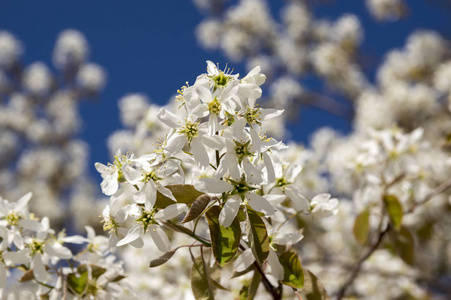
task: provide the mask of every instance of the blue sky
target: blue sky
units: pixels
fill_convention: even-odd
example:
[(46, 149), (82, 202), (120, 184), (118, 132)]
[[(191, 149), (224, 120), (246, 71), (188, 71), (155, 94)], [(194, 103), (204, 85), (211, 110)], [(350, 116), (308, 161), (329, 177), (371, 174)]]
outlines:
[[(194, 34), (195, 27), (203, 17), (189, 0), (175, 0), (95, 1), (91, 0), (65, 1), (50, 0), (48, 1), (0, 0), (0, 29), (5, 29), (15, 34), (24, 44), (27, 49), (23, 58), (26, 64), (36, 61), (43, 61), (51, 66), (51, 55), (56, 38), (63, 29), (74, 28), (84, 33), (90, 44), (91, 53), (90, 60), (104, 66), (108, 73), (108, 85), (98, 101), (81, 104), (81, 109), (84, 125), (81, 135), (91, 146), (91, 166), (96, 161), (106, 162), (110, 160), (106, 146), (106, 140), (109, 134), (120, 128), (117, 104), (117, 100), (126, 94), (137, 92), (147, 94), (153, 101), (161, 104), (165, 103), (185, 81), (193, 82), (196, 76), (205, 71), (205, 63), (207, 59), (217, 62), (223, 67), (228, 61), (220, 53), (203, 51), (197, 43)], [(446, 0), (408, 0), (411, 9), (408, 19), (393, 23), (381, 23), (373, 21), (366, 10), (363, 0), (337, 0), (329, 5), (321, 5), (315, 8), (315, 15), (333, 20), (345, 12), (352, 12), (359, 16), (365, 31), (365, 41), (363, 45), (363, 54), (370, 60), (369, 76), (373, 75), (375, 69), (388, 49), (404, 45), (407, 35), (417, 28), (425, 28), (437, 30), (449, 38), (451, 33), (451, 10)], [(308, 137), (316, 128), (327, 125), (346, 130), (350, 128), (349, 124), (328, 114), (309, 109), (302, 114), (302, 122), (295, 136), (298, 140), (307, 141)], [(242, 65), (228, 62), (238, 73), (245, 73)], [(283, 1), (272, 0), (270, 5), (277, 11)]]

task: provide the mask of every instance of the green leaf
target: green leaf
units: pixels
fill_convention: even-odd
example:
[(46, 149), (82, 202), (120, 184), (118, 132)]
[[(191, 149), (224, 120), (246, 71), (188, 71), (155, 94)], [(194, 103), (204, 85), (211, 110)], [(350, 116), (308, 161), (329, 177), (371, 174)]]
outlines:
[(239, 300), (253, 300), (255, 297), (260, 283), (262, 279), (262, 275), (258, 272), (254, 272), (254, 274), (251, 280), (242, 287), (239, 294)]
[(415, 258), (414, 247), (414, 239), (410, 231), (406, 227), (401, 227), (398, 232), (390, 231), (390, 237), (392, 241), (394, 248), (396, 252), (404, 262), (410, 265), (414, 263)]
[(354, 224), (353, 231), (356, 241), (361, 245), (365, 245), (368, 239), (370, 231), (369, 221), (369, 217), (370, 215), (369, 210), (365, 209), (367, 210), (362, 211), (356, 218)]
[(150, 268), (156, 267), (161, 265), (165, 263), (175, 254), (176, 250), (172, 250), (168, 252), (167, 252), (161, 256), (151, 261), (149, 265)]
[(211, 241), (213, 253), (216, 259), (220, 266), (222, 266), (232, 260), (236, 253), (240, 244), (241, 232), (240, 224), (237, 218), (234, 219), (230, 227), (224, 227), (220, 225), (218, 220), (221, 208), (218, 206), (213, 206), (204, 213), (209, 225)]
[(190, 209), (181, 223), (185, 223), (193, 220), (199, 216), (200, 216), (207, 206), (211, 199), (211, 197), (205, 194), (199, 196), (193, 203)]
[[(198, 197), (205, 193), (200, 192), (195, 189), (193, 185), (174, 184), (170, 185), (164, 186), (171, 191), (178, 203), (192, 204)], [(160, 208), (164, 208), (170, 205), (175, 203), (173, 200), (165, 196), (159, 192), (157, 192), (157, 197), (155, 207)]]
[(86, 269), (85, 272), (81, 273), (78, 278), (74, 273), (67, 274), (67, 282), (69, 289), (73, 292), (78, 295), (82, 295), (85, 290), (88, 283), (88, 272)]
[(329, 300), (329, 296), (328, 296), (327, 292), (322, 284), (314, 274), (307, 269), (304, 268), (304, 285), (302, 289), (303, 294), (305, 295), (305, 299), (308, 300)]
[(214, 289), (213, 284), (209, 281), (210, 276), (206, 264), (201, 256), (194, 259), (193, 264), (191, 271), (191, 286), (194, 296), (196, 300), (214, 300)]
[(385, 195), (383, 198), (384, 203), (386, 208), (389, 215), (390, 220), (396, 230), (399, 230), (401, 226), (402, 222), (403, 214), (403, 208), (397, 197), (393, 195)]
[(279, 260), (282, 265), (284, 269), (284, 277), (282, 283), (291, 287), (301, 289), (304, 284), (304, 273), (302, 268), (301, 263), (296, 253), (292, 251), (289, 251), (282, 254), (279, 258)]
[[(106, 272), (107, 270), (104, 268), (94, 264), (90, 264), (92, 278), (95, 279), (96, 279)], [(85, 272), (88, 272), (86, 264), (82, 264), (78, 266), (77, 271), (77, 272), (81, 274)]]
[(253, 264), (251, 264), (248, 268), (240, 272), (234, 271), (234, 272), (230, 278), (235, 278), (246, 274), (254, 270), (255, 269), (255, 265)]
[(250, 245), (253, 253), (257, 260), (259, 264), (263, 264), (268, 256), (269, 252), (269, 239), (267, 231), (265, 224), (258, 214), (249, 207), (247, 207), (247, 233)]

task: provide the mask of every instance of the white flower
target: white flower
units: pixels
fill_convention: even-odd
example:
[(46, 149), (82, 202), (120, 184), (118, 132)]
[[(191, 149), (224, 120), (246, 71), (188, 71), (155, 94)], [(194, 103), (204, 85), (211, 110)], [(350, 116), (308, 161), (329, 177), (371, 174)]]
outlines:
[(329, 194), (322, 194), (315, 196), (311, 201), (310, 206), (313, 216), (314, 216), (318, 218), (326, 218), (337, 214), (338, 210), (338, 199), (334, 198), (330, 199), (331, 195)]
[(160, 211), (156, 212), (156, 210), (148, 211), (135, 205), (132, 206), (130, 214), (136, 218), (134, 221), (135, 223), (128, 231), (124, 238), (120, 240), (117, 244), (118, 247), (138, 240), (142, 240), (142, 236), (148, 231), (158, 249), (163, 252), (167, 252), (170, 251), (170, 242), (165, 232), (160, 227), (157, 221), (162, 221), (171, 219), (188, 210), (187, 206), (184, 204), (173, 204)]
[(207, 168), (210, 162), (206, 147), (216, 150), (221, 150), (223, 147), (220, 136), (207, 136), (207, 125), (199, 122), (197, 117), (193, 115), (182, 121), (179, 117), (163, 108), (158, 112), (157, 116), (163, 123), (175, 130), (168, 138), (165, 148), (172, 156), (182, 151), (183, 147), (187, 144), (191, 147), (191, 151), (196, 162), (201, 166)]
[(231, 225), (237, 214), (242, 202), (247, 203), (251, 206), (251, 208), (268, 216), (274, 215), (275, 209), (265, 197), (255, 193), (256, 188), (251, 185), (246, 179), (244, 174), (238, 179), (228, 178), (226, 183), (226, 181), (214, 178), (201, 178), (197, 180), (195, 185), (196, 189), (203, 192), (216, 194), (227, 193), (228, 196), (223, 208), (220, 213), (219, 218), (219, 222), (222, 226), (227, 227)]
[(107, 166), (101, 163), (97, 162), (95, 164), (96, 169), (101, 175), (103, 179), (101, 185), (102, 191), (105, 195), (110, 196), (116, 193), (119, 187), (119, 180), (122, 180), (123, 172), (123, 168), (127, 167), (128, 164), (133, 157), (132, 155), (121, 155), (119, 150), (117, 154), (116, 154), (114, 163)]

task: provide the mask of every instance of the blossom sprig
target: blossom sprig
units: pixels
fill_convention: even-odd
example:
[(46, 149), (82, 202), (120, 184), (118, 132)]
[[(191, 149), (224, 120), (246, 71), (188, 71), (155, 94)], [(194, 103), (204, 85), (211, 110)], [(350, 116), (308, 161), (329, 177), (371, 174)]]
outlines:
[[(276, 282), (298, 289), (303, 288), (303, 275), (298, 254), (290, 248), (302, 239), (302, 235), (270, 233), (274, 215), (278, 213), (289, 218), (294, 213), (313, 214), (318, 219), (336, 214), (338, 201), (324, 194), (313, 197), (311, 204), (297, 184), (296, 178), (302, 170), (302, 165), (287, 166), (278, 153), (288, 147), (282, 142), (267, 136), (263, 129), (266, 122), (281, 115), (283, 110), (260, 108), (256, 101), (263, 95), (260, 86), (264, 83), (265, 77), (258, 66), (242, 79), (229, 70), (221, 71), (212, 62), (207, 61), (207, 73), (198, 76), (195, 83), (178, 91), (177, 101), (183, 103), (171, 112), (170, 107), (162, 107), (157, 114), (158, 119), (168, 128), (167, 134), (161, 139), (157, 150), (137, 158), (131, 153), (127, 156), (116, 156), (115, 162), (107, 167), (97, 162), (96, 166), (103, 178), (102, 190), (112, 198), (103, 213), (104, 228), (110, 233), (110, 250), (128, 244), (141, 249), (149, 234), (159, 251), (166, 253), (159, 259), (150, 257), (153, 267), (168, 260), (180, 247), (173, 248), (168, 237), (180, 232), (201, 244), (184, 245), (188, 248), (201, 246), (201, 256), (193, 259), (193, 277), (199, 267), (199, 260), (204, 260), (203, 247), (209, 248), (216, 264), (221, 267), (233, 260), (240, 271), (260, 272), (266, 288), (274, 297), (278, 292), (267, 278), (272, 276)], [(198, 225), (200, 221), (208, 225), (208, 232), (201, 232)], [(271, 271), (264, 270), (268, 263)], [(285, 245), (283, 249), (275, 245)]]

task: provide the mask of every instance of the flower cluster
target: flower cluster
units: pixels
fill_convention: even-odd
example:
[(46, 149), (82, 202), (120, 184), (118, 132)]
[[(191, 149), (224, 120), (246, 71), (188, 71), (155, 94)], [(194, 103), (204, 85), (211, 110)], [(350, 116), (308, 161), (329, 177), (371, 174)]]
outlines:
[[(266, 260), (275, 279), (297, 288), (303, 287), (285, 280), (283, 264), (285, 256), (296, 255), (286, 250), (302, 238), (301, 233), (280, 231), (289, 217), (293, 217), (302, 213), (317, 219), (331, 216), (337, 213), (338, 199), (331, 199), (330, 194), (319, 194), (309, 201), (296, 181), (302, 169), (302, 165), (285, 160), (281, 151), (287, 148), (283, 143), (267, 136), (263, 129), (266, 122), (281, 115), (281, 110), (261, 108), (256, 101), (263, 95), (260, 86), (266, 81), (258, 66), (242, 78), (228, 70), (220, 70), (213, 62), (207, 61), (207, 72), (198, 76), (194, 84), (182, 87), (176, 99), (177, 106), (175, 113), (164, 107), (158, 110), (157, 117), (170, 130), (159, 142), (158, 148), (151, 153), (136, 157), (131, 152), (124, 155), (118, 152), (113, 163), (106, 165), (96, 162), (96, 167), (103, 179), (101, 187), (104, 194), (110, 196), (110, 202), (103, 211), (104, 229), (110, 233), (110, 249), (129, 244), (140, 249), (149, 234), (159, 251), (166, 253), (174, 252), (164, 228), (185, 233), (203, 246), (211, 247), (216, 263), (221, 266), (237, 257), (234, 263), (238, 272), (246, 271), (254, 263), (261, 266)], [(206, 217), (210, 234), (210, 241), (205, 232), (199, 232), (198, 222)], [(223, 241), (218, 237), (232, 234), (234, 239)], [(173, 221), (184, 213), (183, 225)], [(247, 230), (245, 234), (241, 232), (242, 225)], [(286, 249), (278, 249), (283, 244)]]
[[(28, 203), (33, 195), (29, 192), (14, 203), (0, 197), (0, 294), (2, 299), (22, 299), (38, 296), (50, 299), (86, 299), (90, 297), (100, 299), (121, 299), (130, 292), (130, 288), (122, 283), (124, 273), (121, 262), (108, 253), (108, 239), (103, 236), (97, 236), (91, 227), (86, 226), (87, 237), (77, 235), (69, 236), (63, 231), (57, 233), (50, 226), (49, 218), (45, 217), (40, 220), (28, 210)], [(66, 244), (73, 244), (84, 245), (84, 248), (75, 255)], [(20, 282), (13, 282), (12, 278), (16, 278)]]

